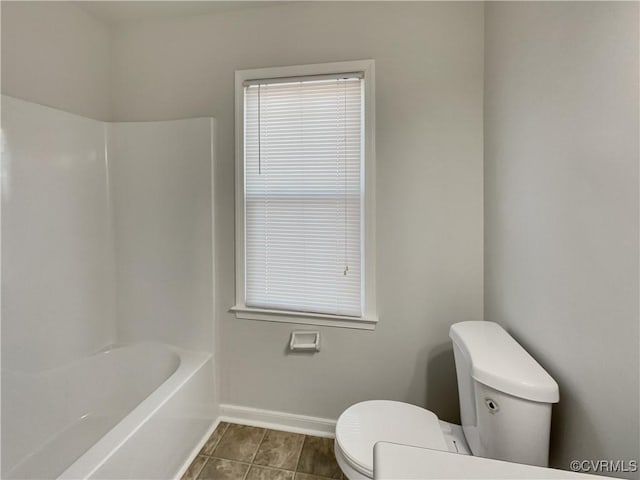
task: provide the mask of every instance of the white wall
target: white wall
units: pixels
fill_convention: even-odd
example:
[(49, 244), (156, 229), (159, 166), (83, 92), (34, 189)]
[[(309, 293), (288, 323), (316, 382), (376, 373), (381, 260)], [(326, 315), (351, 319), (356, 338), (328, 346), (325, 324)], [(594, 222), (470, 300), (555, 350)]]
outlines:
[(118, 339), (125, 342), (155, 340), (193, 350), (212, 351), (213, 341), (212, 205), (211, 200), (213, 119), (200, 118), (163, 122), (117, 123), (109, 124), (109, 169), (113, 204), (117, 278), (116, 284)]
[(3, 1), (1, 5), (2, 93), (100, 120), (107, 120), (111, 117), (110, 86), (110, 36), (108, 27), (69, 2), (34, 1)]
[(3, 96), (2, 105), (2, 369), (17, 373), (36, 372), (53, 368), (85, 356), (114, 341), (116, 333), (114, 315), (114, 261), (109, 213), (105, 151), (105, 124), (64, 112)]
[[(217, 336), (221, 353), (218, 362), (222, 369), (222, 401), (226, 403), (334, 418), (349, 404), (369, 398), (393, 398), (428, 406), (447, 419), (457, 419), (455, 375), (447, 331), (451, 322), (482, 318), (482, 119), (483, 5), (479, 3), (332, 3), (296, 2), (267, 8), (123, 26), (113, 31), (113, 111), (115, 120), (148, 120), (210, 115), (218, 120), (217, 160), (215, 166)], [(234, 304), (234, 73), (236, 69), (359, 59), (376, 60), (378, 282), (380, 323), (375, 332), (321, 327), (323, 351), (313, 356), (286, 355), (285, 348), (292, 325), (234, 319), (227, 309)]]
[(537, 3), (489, 3), (486, 8), (485, 81), (485, 318), (504, 324), (560, 383), (560, 402), (553, 412), (551, 463), (566, 469), (571, 459), (638, 459), (640, 430), (639, 423), (638, 246), (639, 64), (638, 2)]

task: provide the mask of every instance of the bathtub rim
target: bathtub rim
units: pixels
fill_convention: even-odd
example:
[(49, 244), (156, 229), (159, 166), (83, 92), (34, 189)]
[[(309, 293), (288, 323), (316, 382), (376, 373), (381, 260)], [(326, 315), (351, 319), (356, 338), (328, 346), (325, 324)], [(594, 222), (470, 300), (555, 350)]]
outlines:
[(108, 352), (119, 348), (123, 348), (147, 344), (160, 345), (177, 354), (180, 362), (176, 370), (161, 384), (119, 422), (56, 478), (63, 480), (70, 480), (85, 479), (91, 476), (151, 418), (201, 369), (206, 362), (212, 359), (213, 355), (207, 352), (194, 352), (160, 342), (143, 341), (115, 345), (107, 347), (100, 352)]

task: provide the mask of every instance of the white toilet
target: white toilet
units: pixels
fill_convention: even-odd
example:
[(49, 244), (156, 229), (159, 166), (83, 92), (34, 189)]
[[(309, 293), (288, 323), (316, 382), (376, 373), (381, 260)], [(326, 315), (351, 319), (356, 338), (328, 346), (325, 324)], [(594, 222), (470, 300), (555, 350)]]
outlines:
[(376, 443), (382, 441), (415, 446), (546, 467), (548, 463), (548, 454), (551, 411), (551, 405), (559, 400), (558, 384), (499, 324), (485, 321), (469, 321), (451, 325), (450, 334), (453, 345), (459, 391), (462, 426), (440, 421), (434, 413), (419, 407), (401, 402), (380, 400), (366, 401), (353, 405), (343, 412), (336, 424), (335, 453), (338, 463), (346, 476), (351, 480), (373, 478), (373, 450)]

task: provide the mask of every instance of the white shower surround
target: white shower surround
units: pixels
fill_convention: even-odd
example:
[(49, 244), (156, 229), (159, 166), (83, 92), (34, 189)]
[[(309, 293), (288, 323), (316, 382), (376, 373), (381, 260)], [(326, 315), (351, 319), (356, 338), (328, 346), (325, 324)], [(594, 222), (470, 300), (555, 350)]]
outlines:
[[(2, 95), (2, 419), (2, 478), (171, 478), (181, 473), (215, 424), (217, 414), (213, 348), (213, 288), (212, 195), (213, 119), (205, 118), (159, 122), (105, 123)], [(119, 318), (122, 311), (138, 313), (139, 318)], [(123, 287), (135, 293), (119, 300)], [(169, 229), (177, 221), (181, 228)]]

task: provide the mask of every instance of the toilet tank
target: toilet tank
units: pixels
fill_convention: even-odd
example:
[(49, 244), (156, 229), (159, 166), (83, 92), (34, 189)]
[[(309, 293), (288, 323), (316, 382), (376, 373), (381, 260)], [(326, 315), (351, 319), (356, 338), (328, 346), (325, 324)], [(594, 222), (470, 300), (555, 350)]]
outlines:
[(559, 401), (558, 385), (553, 379), (504, 329), (494, 322), (480, 321), (469, 321), (451, 325), (450, 334), (453, 345), (459, 391), (462, 426), (466, 439), (473, 454), (477, 456), (533, 465), (548, 467), (548, 456), (551, 415), (551, 405)]

